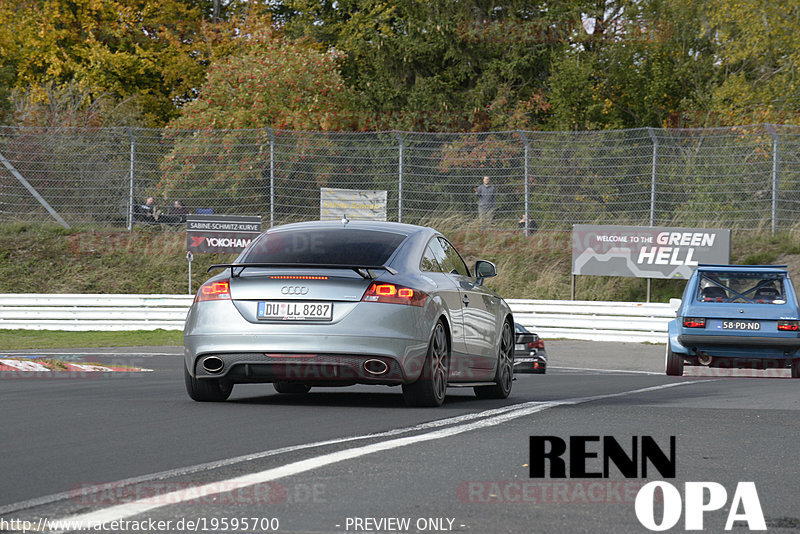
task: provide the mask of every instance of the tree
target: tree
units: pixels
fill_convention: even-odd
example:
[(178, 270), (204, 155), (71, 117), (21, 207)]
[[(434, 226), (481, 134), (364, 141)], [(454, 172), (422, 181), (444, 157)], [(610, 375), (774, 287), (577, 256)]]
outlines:
[(134, 102), (138, 110), (138, 123), (146, 125), (161, 125), (178, 115), (180, 106), (194, 99), (212, 59), (236, 52), (240, 35), (247, 33), (251, 24), (260, 23), (266, 16), (266, 7), (259, 3), (227, 4), (223, 14), (229, 18), (219, 23), (210, 22), (212, 7), (210, 1), (172, 0), (10, 0), (0, 5), (0, 73), (11, 71), (8, 87), (23, 91), (29, 99), (44, 101), (51, 87), (77, 86), (89, 94), (91, 100), (102, 98), (117, 102)]
[(11, 114), (14, 123), (20, 126), (37, 126), (51, 128), (89, 128), (125, 125), (137, 122), (139, 110), (132, 98), (121, 101), (107, 94), (97, 94), (73, 81), (59, 86), (53, 82), (46, 82), (40, 85), (31, 86), (26, 89), (13, 88), (9, 101), (11, 105)]
[[(198, 98), (184, 106), (182, 115), (169, 123), (168, 137), (175, 145), (162, 166), (163, 178), (159, 186), (163, 197), (185, 197), (189, 190), (199, 191), (206, 205), (236, 197), (242, 202), (264, 206), (268, 198), (265, 176), (268, 160), (271, 130), (327, 130), (350, 129), (354, 126), (351, 115), (353, 99), (342, 79), (333, 53), (321, 53), (308, 43), (291, 43), (266, 25), (256, 29), (243, 40), (244, 52), (216, 61), (209, 69), (207, 80), (200, 89)], [(303, 154), (304, 147), (287, 136), (285, 142), (293, 146), (282, 150)], [(312, 189), (318, 193), (318, 185)]]
[(346, 54), (342, 62), (342, 72), (348, 84), (360, 95), (361, 110), (378, 114), (379, 127), (418, 130), (514, 128), (538, 124), (548, 108), (544, 92), (552, 54), (565, 45), (557, 36), (569, 19), (561, 3), (534, 4), (518, 0), (495, 2), (443, 0), (420, 2), (413, 0), (347, 0), (334, 2), (310, 0), (285, 0), (295, 13), (286, 23), (288, 34), (295, 37), (306, 36)]
[(548, 82), (548, 100), (552, 107), (552, 119), (548, 126), (555, 129), (586, 129), (676, 126), (685, 125), (687, 110), (696, 110), (707, 98), (708, 88), (714, 80), (714, 61), (710, 39), (702, 31), (703, 4), (699, 2), (675, 5), (654, 0), (642, 2), (630, 2), (622, 0), (602, 0), (589, 3), (582, 8), (582, 24), (576, 27), (571, 37), (573, 45), (553, 61), (553, 72)]
[(800, 101), (800, 83), (796, 81), (800, 67), (800, 37), (797, 26), (800, 15), (800, 1), (766, 2), (751, 0), (723, 0), (710, 4), (707, 31), (714, 37), (715, 49), (720, 71), (720, 81), (713, 90), (710, 106), (717, 123), (734, 124), (741, 122), (780, 122), (784, 120), (795, 121)]
[(258, 128), (330, 130), (344, 126), (349, 119), (344, 113), (350, 109), (352, 98), (346, 88), (338, 70), (335, 53), (321, 53), (308, 44), (291, 42), (282, 38), (268, 26), (261, 26), (248, 37), (248, 48), (243, 54), (228, 57), (217, 62), (210, 67), (206, 81), (200, 89), (198, 98), (184, 106), (182, 115), (169, 123), (171, 129), (244, 128)]

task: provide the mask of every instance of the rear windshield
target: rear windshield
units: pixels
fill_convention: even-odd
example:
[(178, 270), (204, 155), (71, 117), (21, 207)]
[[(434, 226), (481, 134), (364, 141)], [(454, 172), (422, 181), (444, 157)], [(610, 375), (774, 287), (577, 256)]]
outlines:
[(785, 304), (784, 281), (784, 275), (780, 273), (753, 273), (731, 272), (709, 272), (701, 274), (697, 297), (697, 301), (706, 302), (746, 303)]
[(245, 263), (268, 263), (291, 264), (379, 266), (384, 265), (397, 248), (406, 239), (406, 235), (391, 232), (346, 228), (316, 228), (281, 231), (262, 235), (253, 245), (241, 261)]

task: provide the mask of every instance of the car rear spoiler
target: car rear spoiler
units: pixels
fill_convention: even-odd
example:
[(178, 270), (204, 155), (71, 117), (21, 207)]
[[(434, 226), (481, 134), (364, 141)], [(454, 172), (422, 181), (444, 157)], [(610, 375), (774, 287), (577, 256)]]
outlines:
[(698, 267), (726, 268), (767, 268), (784, 269), (788, 268), (788, 265), (778, 265), (780, 264), (772, 265), (753, 265), (731, 264), (713, 264), (699, 263)]
[[(365, 279), (374, 279), (376, 276), (373, 270), (382, 270), (394, 275), (398, 274), (398, 271), (390, 267), (383, 265), (363, 265), (341, 264), (316, 264), (294, 263), (228, 263), (224, 264), (214, 264), (209, 267), (207, 272), (221, 268), (231, 268), (231, 277), (238, 277), (245, 268), (297, 268), (320, 269), (349, 269), (354, 271)], [(234, 269), (241, 269), (237, 274)]]

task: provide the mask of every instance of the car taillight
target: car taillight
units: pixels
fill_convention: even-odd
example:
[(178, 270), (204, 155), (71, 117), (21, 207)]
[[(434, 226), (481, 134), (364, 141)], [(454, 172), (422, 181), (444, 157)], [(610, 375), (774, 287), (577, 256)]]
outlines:
[(375, 302), (403, 304), (417, 306), (423, 306), (428, 295), (424, 292), (403, 286), (389, 283), (377, 282), (373, 282), (367, 290), (361, 300), (367, 302)]
[(194, 300), (194, 302), (198, 302), (220, 300), (231, 300), (230, 289), (230, 283), (229, 279), (222, 279), (224, 280), (209, 281), (202, 285), (198, 291)]
[(543, 340), (540, 339), (535, 341), (528, 343), (528, 348), (531, 349), (544, 349), (544, 344)]
[(778, 321), (777, 326), (778, 331), (796, 331), (800, 330), (800, 321)]
[(683, 326), (689, 328), (705, 328), (706, 324), (706, 318), (697, 318), (687, 317), (683, 319)]

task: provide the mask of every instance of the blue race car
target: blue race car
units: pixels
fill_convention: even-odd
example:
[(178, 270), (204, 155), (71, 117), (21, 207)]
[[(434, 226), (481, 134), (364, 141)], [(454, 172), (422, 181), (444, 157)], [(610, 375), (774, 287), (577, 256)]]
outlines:
[(700, 365), (713, 367), (769, 369), (790, 367), (792, 378), (800, 378), (800, 312), (796, 294), (785, 266), (700, 265), (686, 284), (676, 319), (669, 322), (669, 338), (666, 348), (665, 366), (667, 375), (682, 376), (685, 365)]

